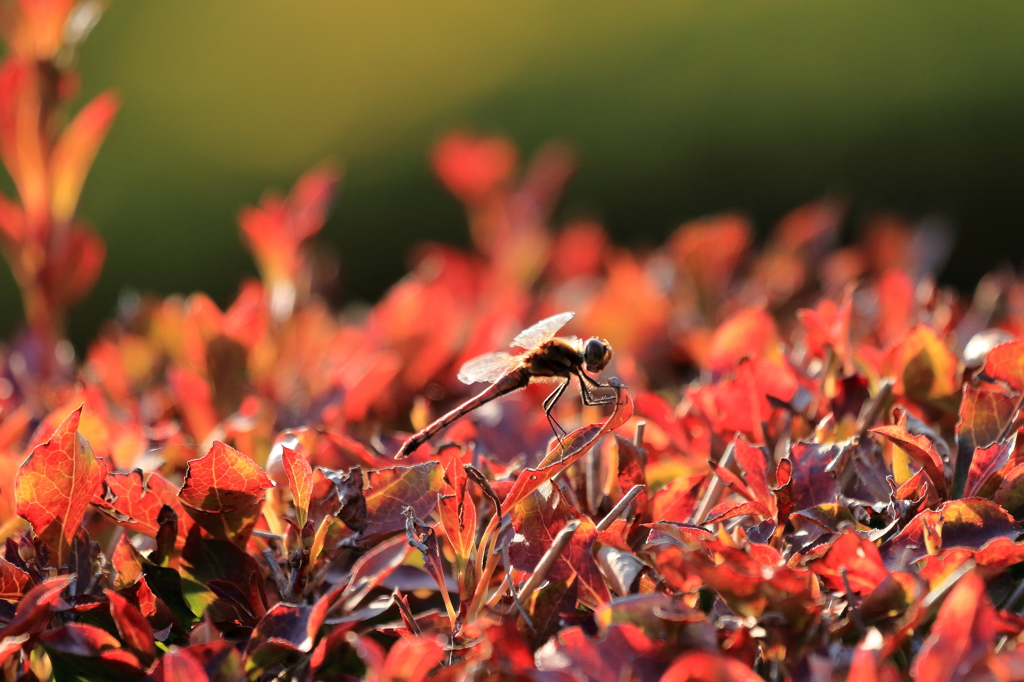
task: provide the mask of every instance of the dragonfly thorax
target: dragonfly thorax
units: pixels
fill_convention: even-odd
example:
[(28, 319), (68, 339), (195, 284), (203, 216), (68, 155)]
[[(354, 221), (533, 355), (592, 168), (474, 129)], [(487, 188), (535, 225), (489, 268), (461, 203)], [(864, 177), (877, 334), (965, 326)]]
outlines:
[(584, 346), (583, 353), (583, 357), (587, 371), (593, 374), (597, 374), (605, 368), (611, 360), (612, 354), (612, 350), (610, 346), (606, 341), (595, 337), (587, 340)]

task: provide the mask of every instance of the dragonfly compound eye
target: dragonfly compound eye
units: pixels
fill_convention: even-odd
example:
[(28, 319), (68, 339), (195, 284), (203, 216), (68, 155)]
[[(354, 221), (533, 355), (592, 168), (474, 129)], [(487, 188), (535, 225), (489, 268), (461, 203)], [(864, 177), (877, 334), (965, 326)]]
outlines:
[(585, 343), (583, 355), (587, 371), (591, 373), (597, 373), (604, 369), (611, 360), (612, 352), (610, 346), (605, 342), (596, 338), (591, 338)]

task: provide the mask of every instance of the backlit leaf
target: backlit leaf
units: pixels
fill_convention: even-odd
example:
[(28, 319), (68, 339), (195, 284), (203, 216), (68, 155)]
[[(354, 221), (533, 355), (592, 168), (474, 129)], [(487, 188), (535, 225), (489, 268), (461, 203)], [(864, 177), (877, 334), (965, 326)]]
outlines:
[(155, 657), (154, 635), (152, 629), (142, 613), (128, 602), (126, 598), (114, 591), (108, 589), (105, 594), (110, 602), (110, 610), (121, 638), (130, 650), (138, 656), (143, 665), (148, 665)]
[(29, 574), (20, 568), (0, 557), (0, 599), (15, 600), (19, 600), (24, 592), (30, 578)]
[(105, 92), (95, 98), (80, 111), (65, 130), (53, 151), (51, 159), (51, 175), (53, 185), (51, 191), (52, 212), (55, 220), (60, 223), (68, 221), (74, 214), (85, 177), (119, 107), (119, 100), (112, 92)]
[(368, 524), (361, 532), (365, 537), (405, 529), (404, 507), (411, 507), (419, 519), (428, 516), (437, 503), (437, 495), (443, 486), (443, 472), (436, 462), (405, 467), (393, 467), (369, 472), (367, 476), (369, 484), (365, 496)]
[(995, 611), (987, 596), (983, 580), (975, 572), (968, 572), (957, 584), (943, 603), (930, 633), (914, 663), (912, 671), (915, 680), (923, 682), (948, 682), (966, 677), (973, 667), (992, 651), (996, 632)]
[(300, 528), (305, 527), (313, 486), (313, 471), (308, 461), (304, 456), (289, 448), (283, 447), (282, 460), (292, 494), (297, 521)]
[(103, 462), (95, 458), (89, 445), (77, 432), (81, 411), (79, 407), (63, 421), (47, 442), (35, 448), (18, 472), (14, 485), (18, 513), (29, 521), (37, 535), (44, 541), (53, 553), (53, 563), (57, 568), (68, 561), (71, 540), (77, 532), (89, 503), (98, 490), (107, 471)]
[(895, 536), (883, 544), (880, 550), (885, 561), (916, 561), (940, 548), (945, 549), (960, 547), (979, 549), (993, 539), (1002, 537), (1014, 540), (1022, 533), (1021, 528), (1007, 511), (987, 499), (970, 498), (943, 503), (935, 511), (925, 510), (918, 514)]
[(245, 455), (219, 441), (215, 441), (207, 455), (189, 462), (179, 497), (182, 503), (203, 511), (224, 512), (250, 505), (264, 497), (264, 490), (273, 487), (273, 483), (259, 466)]

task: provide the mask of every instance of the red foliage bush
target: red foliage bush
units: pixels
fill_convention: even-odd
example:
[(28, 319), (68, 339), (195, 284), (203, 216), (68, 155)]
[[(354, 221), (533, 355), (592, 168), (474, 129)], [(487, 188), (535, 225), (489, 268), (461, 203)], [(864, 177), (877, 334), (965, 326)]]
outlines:
[[(548, 146), (522, 169), (510, 141), (461, 133), (441, 140), (433, 159), (440, 180), (466, 204), (474, 250), (424, 244), (412, 271), (366, 314), (332, 313), (316, 296), (307, 244), (324, 222), (339, 176), (328, 166), (309, 172), (287, 197), (271, 196), (240, 214), (241, 232), (261, 272), (224, 312), (204, 295), (150, 299), (106, 327), (78, 367), (62, 352), (62, 319), (99, 273), (103, 244), (74, 215), (82, 180), (117, 106), (109, 94), (88, 105), (60, 132), (61, 111), (74, 89), (71, 1), (24, 0), (4, 6), (9, 48), (0, 76), (0, 152), (19, 197), (0, 200), (0, 239), (24, 295), (30, 333), (3, 350), (0, 387), (0, 670), (9, 680), (397, 680), (454, 679), (723, 680), (1024, 680), (1022, 637), (1024, 454), (1016, 445), (1024, 393), (1024, 283), (1004, 273), (985, 278), (972, 298), (935, 286), (922, 228), (888, 217), (867, 225), (858, 244), (837, 247), (843, 205), (826, 199), (793, 211), (756, 250), (744, 218), (725, 214), (684, 224), (660, 247), (639, 254), (613, 245), (595, 222), (550, 226), (552, 209), (574, 166), (566, 149)], [(550, 416), (568, 432), (553, 434), (537, 388), (478, 407), (396, 466), (393, 457), (411, 434), (473, 394), (455, 378), (465, 361), (503, 346), (530, 322), (564, 310), (577, 311), (567, 330), (607, 340), (614, 350), (607, 408), (561, 399)]]

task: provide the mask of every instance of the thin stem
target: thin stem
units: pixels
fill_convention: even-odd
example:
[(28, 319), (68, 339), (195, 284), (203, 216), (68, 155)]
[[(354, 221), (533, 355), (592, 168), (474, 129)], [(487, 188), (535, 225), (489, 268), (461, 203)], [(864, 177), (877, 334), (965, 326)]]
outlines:
[(623, 512), (632, 502), (647, 486), (643, 484), (637, 484), (630, 489), (597, 525), (596, 530), (601, 531), (606, 530)]
[[(697, 525), (703, 524), (707, 516), (710, 511), (717, 502), (725, 485), (721, 478), (715, 472), (709, 485), (693, 518), (693, 523)], [(721, 458), (718, 466), (721, 468), (727, 467), (731, 464), (733, 456), (733, 446), (731, 443), (726, 449)]]
[(580, 525), (580, 520), (572, 520), (563, 527), (556, 536), (551, 546), (541, 558), (531, 576), (519, 592), (518, 597), (521, 602), (525, 603), (536, 589), (541, 585)]

